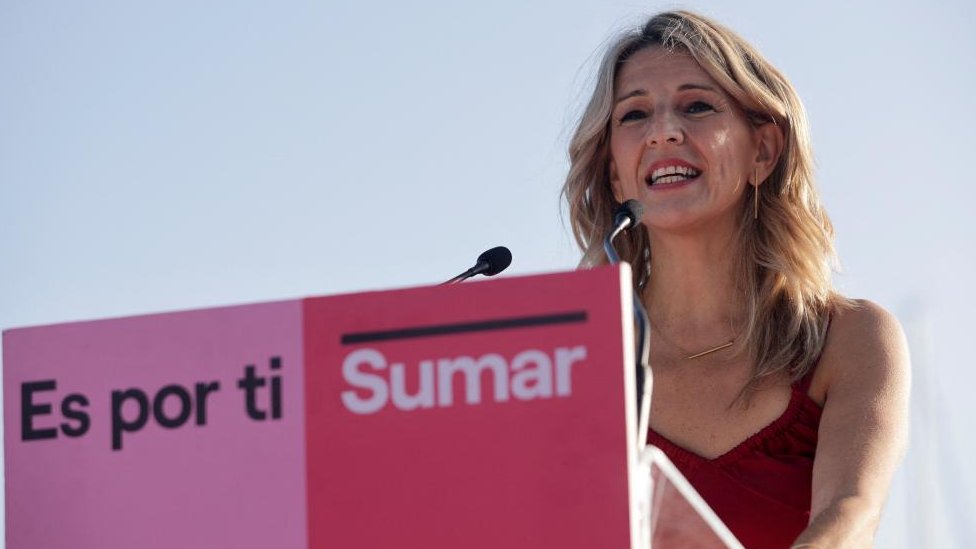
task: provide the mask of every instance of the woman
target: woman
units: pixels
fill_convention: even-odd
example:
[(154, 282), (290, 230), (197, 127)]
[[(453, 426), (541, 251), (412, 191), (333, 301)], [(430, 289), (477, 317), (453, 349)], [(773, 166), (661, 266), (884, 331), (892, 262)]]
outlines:
[(649, 442), (663, 449), (746, 547), (870, 547), (891, 478), (905, 446), (909, 376), (907, 349), (897, 320), (877, 305), (840, 296), (831, 288), (832, 230), (815, 190), (810, 145), (803, 107), (788, 80), (739, 37), (718, 24), (689, 12), (670, 12), (652, 17), (641, 30), (623, 35), (609, 49), (600, 69), (596, 88), (570, 144), (571, 168), (564, 188), (576, 237), (584, 252), (583, 265), (605, 263), (601, 245), (617, 203), (636, 198), (644, 205), (643, 224), (621, 241), (622, 257), (634, 266), (635, 286), (651, 317), (653, 386)]

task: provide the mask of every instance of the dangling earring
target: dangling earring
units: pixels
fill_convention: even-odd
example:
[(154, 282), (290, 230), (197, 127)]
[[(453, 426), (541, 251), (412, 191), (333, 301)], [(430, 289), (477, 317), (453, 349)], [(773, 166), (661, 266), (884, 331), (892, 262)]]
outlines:
[(759, 182), (758, 166), (755, 170), (754, 198), (754, 220), (758, 220), (758, 214), (759, 202), (758, 198), (760, 181)]

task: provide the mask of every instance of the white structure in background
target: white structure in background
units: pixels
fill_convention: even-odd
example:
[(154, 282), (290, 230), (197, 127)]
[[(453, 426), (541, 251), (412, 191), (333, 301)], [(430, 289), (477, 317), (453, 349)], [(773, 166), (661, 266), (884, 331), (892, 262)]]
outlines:
[(931, 315), (919, 301), (901, 309), (899, 316), (905, 330), (911, 352), (912, 378), (909, 448), (902, 465), (896, 475), (876, 539), (878, 547), (886, 549), (915, 548), (976, 548), (972, 517), (973, 509), (968, 505), (961, 461), (956, 453), (949, 426), (953, 419), (946, 411), (937, 368), (933, 360), (933, 329)]

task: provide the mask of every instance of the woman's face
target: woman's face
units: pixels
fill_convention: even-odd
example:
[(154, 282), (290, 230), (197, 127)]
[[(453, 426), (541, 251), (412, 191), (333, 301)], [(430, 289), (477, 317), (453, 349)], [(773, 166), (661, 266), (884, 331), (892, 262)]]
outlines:
[(686, 231), (709, 225), (734, 223), (744, 191), (763, 155), (760, 134), (747, 120), (742, 110), (688, 54), (651, 46), (637, 52), (619, 69), (616, 81), (610, 140), (610, 173), (614, 194), (618, 201), (637, 199), (645, 205), (644, 223), (652, 229), (679, 230)]

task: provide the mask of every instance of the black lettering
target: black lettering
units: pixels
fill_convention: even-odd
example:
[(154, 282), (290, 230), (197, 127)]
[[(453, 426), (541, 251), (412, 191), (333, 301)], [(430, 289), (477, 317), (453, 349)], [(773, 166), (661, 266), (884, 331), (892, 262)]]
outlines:
[[(90, 420), (89, 415), (80, 408), (89, 407), (89, 401), (84, 395), (75, 393), (67, 396), (61, 403), (61, 413), (66, 419), (77, 421), (77, 426), (73, 426), (68, 422), (61, 423), (61, 429), (64, 434), (70, 437), (79, 437), (87, 433), (90, 427)], [(71, 404), (77, 404), (78, 406), (73, 408)]]
[(208, 384), (201, 383), (197, 383), (195, 388), (196, 416), (196, 425), (206, 425), (207, 421), (207, 397), (210, 393), (219, 390), (219, 382), (214, 381)]
[(56, 389), (56, 380), (46, 380), (44, 381), (21, 383), (21, 437), (23, 441), (48, 439), (56, 438), (58, 431), (54, 428), (35, 429), (33, 425), (33, 418), (37, 415), (47, 415), (51, 413), (53, 407), (49, 404), (34, 404), (33, 399), (33, 393), (43, 391), (51, 391)]
[(281, 394), (281, 376), (273, 376), (271, 379), (271, 414), (273, 419), (280, 419), (282, 415)]
[[(172, 429), (182, 426), (189, 418), (192, 412), (192, 403), (190, 395), (186, 389), (181, 386), (176, 384), (172, 384), (164, 387), (155, 395), (153, 402), (153, 412), (156, 422), (164, 428)], [(173, 418), (167, 417), (164, 408), (164, 402), (169, 395), (178, 396), (180, 403), (179, 413)]]
[[(280, 419), (282, 415), (281, 390), (281, 375), (277, 375), (271, 377), (271, 414), (273, 419)], [(280, 357), (272, 357), (270, 363), (270, 368), (273, 370), (280, 370), (281, 366), (281, 361)]]
[(246, 397), (246, 411), (249, 417), (254, 420), (265, 420), (267, 413), (257, 408), (256, 397), (257, 389), (264, 386), (267, 382), (264, 378), (255, 376), (255, 368), (252, 364), (245, 367), (245, 377), (238, 381), (238, 387), (245, 391)]
[[(149, 402), (145, 393), (139, 389), (134, 388), (124, 391), (113, 391), (111, 397), (112, 435), (112, 450), (122, 449), (122, 432), (135, 432), (144, 427), (148, 420), (149, 414)], [(126, 421), (122, 416), (122, 406), (127, 399), (134, 399), (138, 405), (138, 414), (134, 421)]]

